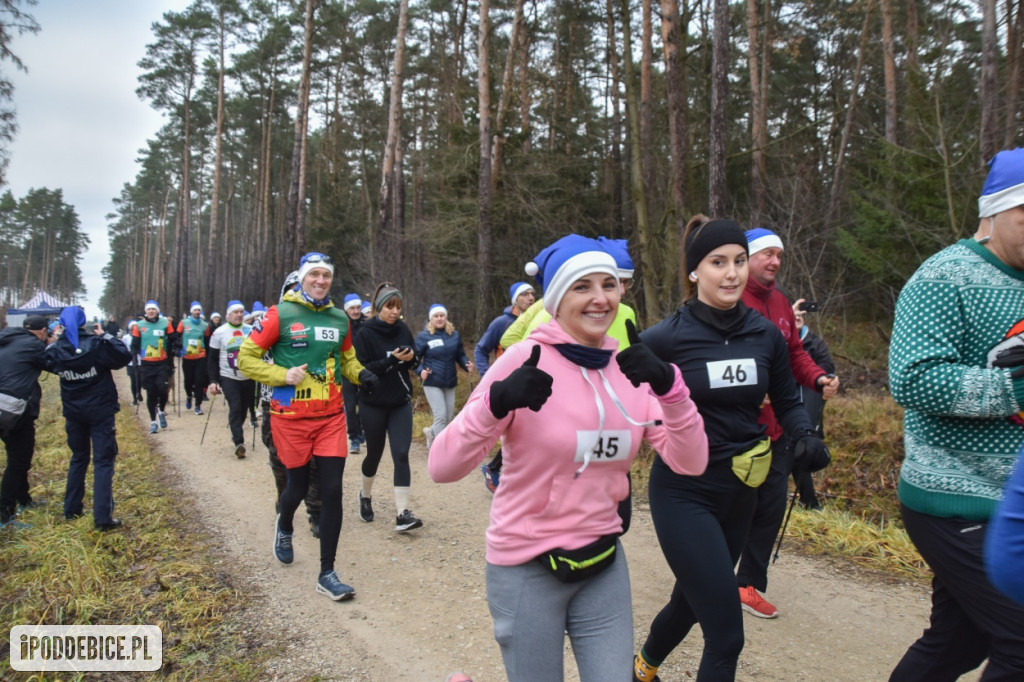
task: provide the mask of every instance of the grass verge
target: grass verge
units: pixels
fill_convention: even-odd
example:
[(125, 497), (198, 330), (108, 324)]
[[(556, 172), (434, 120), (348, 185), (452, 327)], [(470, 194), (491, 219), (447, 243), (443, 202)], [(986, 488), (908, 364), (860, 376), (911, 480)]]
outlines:
[[(45, 381), (43, 411), (37, 423), (37, 442), (30, 480), (32, 496), (49, 501), (46, 506), (25, 511), (20, 520), (33, 525), (30, 529), (0, 531), (0, 621), (7, 632), (15, 625), (38, 624), (64, 625), (79, 624), (97, 625), (136, 624), (159, 625), (163, 634), (163, 675), (169, 679), (214, 679), (255, 680), (267, 677), (262, 664), (274, 651), (258, 641), (244, 621), (245, 596), (235, 587), (224, 553), (194, 524), (193, 504), (182, 496), (180, 487), (167, 472), (159, 454), (152, 452), (131, 411), (123, 410), (117, 420), (119, 451), (114, 484), (118, 516), (127, 520), (124, 529), (107, 533), (95, 531), (91, 515), (91, 473), (87, 479), (86, 516), (73, 521), (64, 521), (62, 507), (68, 459), (57, 381)], [(30, 674), (11, 671), (9, 644), (6, 636), (0, 644), (0, 679), (69, 679), (67, 674)], [(70, 679), (99, 679), (100, 673), (84, 673)], [(117, 674), (103, 673), (103, 679), (118, 679)]]

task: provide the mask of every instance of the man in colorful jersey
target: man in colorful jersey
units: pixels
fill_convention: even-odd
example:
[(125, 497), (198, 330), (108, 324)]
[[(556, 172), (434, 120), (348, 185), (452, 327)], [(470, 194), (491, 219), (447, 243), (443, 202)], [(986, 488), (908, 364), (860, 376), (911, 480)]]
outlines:
[(238, 300), (231, 300), (228, 304), (224, 323), (215, 329), (210, 338), (207, 368), (210, 376), (208, 390), (211, 395), (223, 393), (229, 409), (228, 422), (232, 437), (235, 456), (240, 459), (245, 458), (244, 424), (246, 415), (254, 408), (256, 384), (239, 370), (237, 357), (244, 342), (252, 330), (251, 326), (243, 323), (244, 305)]
[(158, 303), (154, 300), (150, 300), (145, 305), (143, 317), (132, 330), (132, 353), (141, 356), (141, 377), (142, 387), (146, 392), (146, 405), (151, 421), (150, 433), (155, 434), (161, 428), (166, 429), (168, 425), (165, 411), (174, 370), (173, 357), (179, 351), (180, 337), (168, 318), (161, 315)]
[[(772, 547), (783, 521), (790, 473), (801, 464), (793, 462), (790, 441), (805, 434), (784, 434), (771, 406), (767, 404), (763, 408), (759, 422), (767, 426), (767, 433), (772, 442), (772, 459), (768, 478), (757, 490), (757, 507), (737, 572), (737, 579), (743, 610), (761, 618), (776, 618), (778, 609), (760, 595), (767, 589), (767, 570)], [(831, 398), (839, 389), (839, 379), (819, 367), (804, 350), (791, 304), (787, 298), (776, 286), (776, 277), (781, 267), (784, 247), (780, 236), (765, 228), (759, 227), (746, 231), (749, 254), (749, 278), (741, 300), (748, 307), (759, 312), (779, 328), (787, 342), (791, 369), (798, 384), (821, 392), (825, 400)]]
[(205, 397), (206, 386), (209, 382), (207, 370), (206, 353), (212, 329), (209, 323), (202, 318), (202, 305), (197, 301), (193, 301), (190, 307), (190, 315), (180, 322), (177, 330), (181, 338), (182, 348), (182, 367), (184, 387), (186, 398), (186, 409), (194, 409), (196, 415), (203, 415), (201, 405)]
[[(276, 521), (274, 551), (277, 561), (289, 565), (294, 559), (292, 544), (294, 514), (309, 486), (310, 464), (315, 458), (319, 477), (322, 505), (320, 515), (320, 569), (316, 590), (336, 601), (352, 598), (356, 590), (340, 581), (334, 567), (342, 520), (341, 506), (342, 482), (346, 457), (346, 425), (340, 379), (342, 374), (355, 384), (376, 381), (376, 377), (357, 361), (352, 344), (348, 315), (333, 305), (329, 294), (335, 268), (330, 258), (314, 251), (303, 256), (299, 266), (299, 289), (285, 292), (282, 302), (270, 308), (243, 345), (238, 357), (239, 367), (248, 376), (273, 388), (270, 411), (274, 441), (281, 461), (287, 469), (287, 485), (280, 499), (280, 512)], [(274, 365), (265, 363), (262, 359), (267, 351), (273, 351)]]

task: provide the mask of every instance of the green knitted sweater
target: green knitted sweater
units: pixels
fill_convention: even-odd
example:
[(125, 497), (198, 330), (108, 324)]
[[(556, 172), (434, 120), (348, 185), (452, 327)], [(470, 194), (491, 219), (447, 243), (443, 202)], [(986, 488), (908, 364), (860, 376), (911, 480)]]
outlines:
[(905, 285), (898, 299), (889, 356), (889, 377), (892, 396), (905, 410), (905, 456), (899, 480), (899, 501), (915, 511), (941, 517), (953, 517), (982, 521), (988, 519), (1001, 496), (1024, 439), (1024, 420), (1017, 416), (1024, 404), (1024, 379), (1011, 379), (1010, 370), (989, 367), (991, 358), (1004, 346), (1022, 341), (1016, 336), (1024, 330), (1024, 272), (1010, 268), (973, 240), (962, 240), (927, 259)]

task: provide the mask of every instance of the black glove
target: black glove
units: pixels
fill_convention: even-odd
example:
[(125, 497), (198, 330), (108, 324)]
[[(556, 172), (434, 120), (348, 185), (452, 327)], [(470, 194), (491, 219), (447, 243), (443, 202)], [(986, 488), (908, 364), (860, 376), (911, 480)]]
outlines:
[(812, 431), (808, 431), (799, 437), (794, 446), (794, 460), (793, 467), (794, 471), (805, 471), (812, 473), (823, 469), (829, 465), (832, 460), (828, 449), (824, 442)]
[(675, 379), (675, 372), (671, 364), (659, 358), (647, 347), (641, 342), (633, 320), (627, 319), (625, 323), (630, 346), (616, 355), (616, 360), (622, 372), (631, 382), (635, 387), (639, 387), (640, 383), (648, 383), (656, 394), (660, 396), (668, 392), (673, 386)]
[(526, 407), (537, 413), (551, 394), (553, 380), (551, 376), (537, 367), (541, 351), (540, 345), (535, 345), (530, 356), (523, 364), (503, 380), (497, 381), (491, 385), (489, 395), (490, 409), (495, 418), (502, 419), (513, 410)]
[(371, 393), (380, 385), (380, 379), (376, 374), (370, 370), (364, 368), (358, 375), (361, 386), (370, 393)]
[(1005, 368), (1015, 368), (1010, 377), (1015, 379), (1024, 376), (1024, 346), (1017, 345), (999, 352), (996, 357), (992, 362), (992, 367)]

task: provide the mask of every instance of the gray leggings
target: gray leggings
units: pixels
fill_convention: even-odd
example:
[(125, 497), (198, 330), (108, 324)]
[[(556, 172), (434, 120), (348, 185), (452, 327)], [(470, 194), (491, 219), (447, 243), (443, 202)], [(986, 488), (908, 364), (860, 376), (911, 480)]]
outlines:
[(568, 633), (582, 682), (600, 682), (612, 679), (628, 679), (633, 653), (633, 621), (628, 567), (621, 543), (617, 543), (617, 559), (605, 570), (593, 577), (576, 583), (562, 583), (535, 560), (516, 566), (499, 566), (488, 563), (486, 569), (487, 596), (496, 640), (499, 645), (509, 682), (562, 682), (564, 678), (563, 662), (564, 636)]
[(423, 390), (431, 410), (433, 417), (431, 429), (434, 437), (438, 436), (454, 416), (455, 396), (455, 388), (443, 388), (431, 386), (424, 386)]

